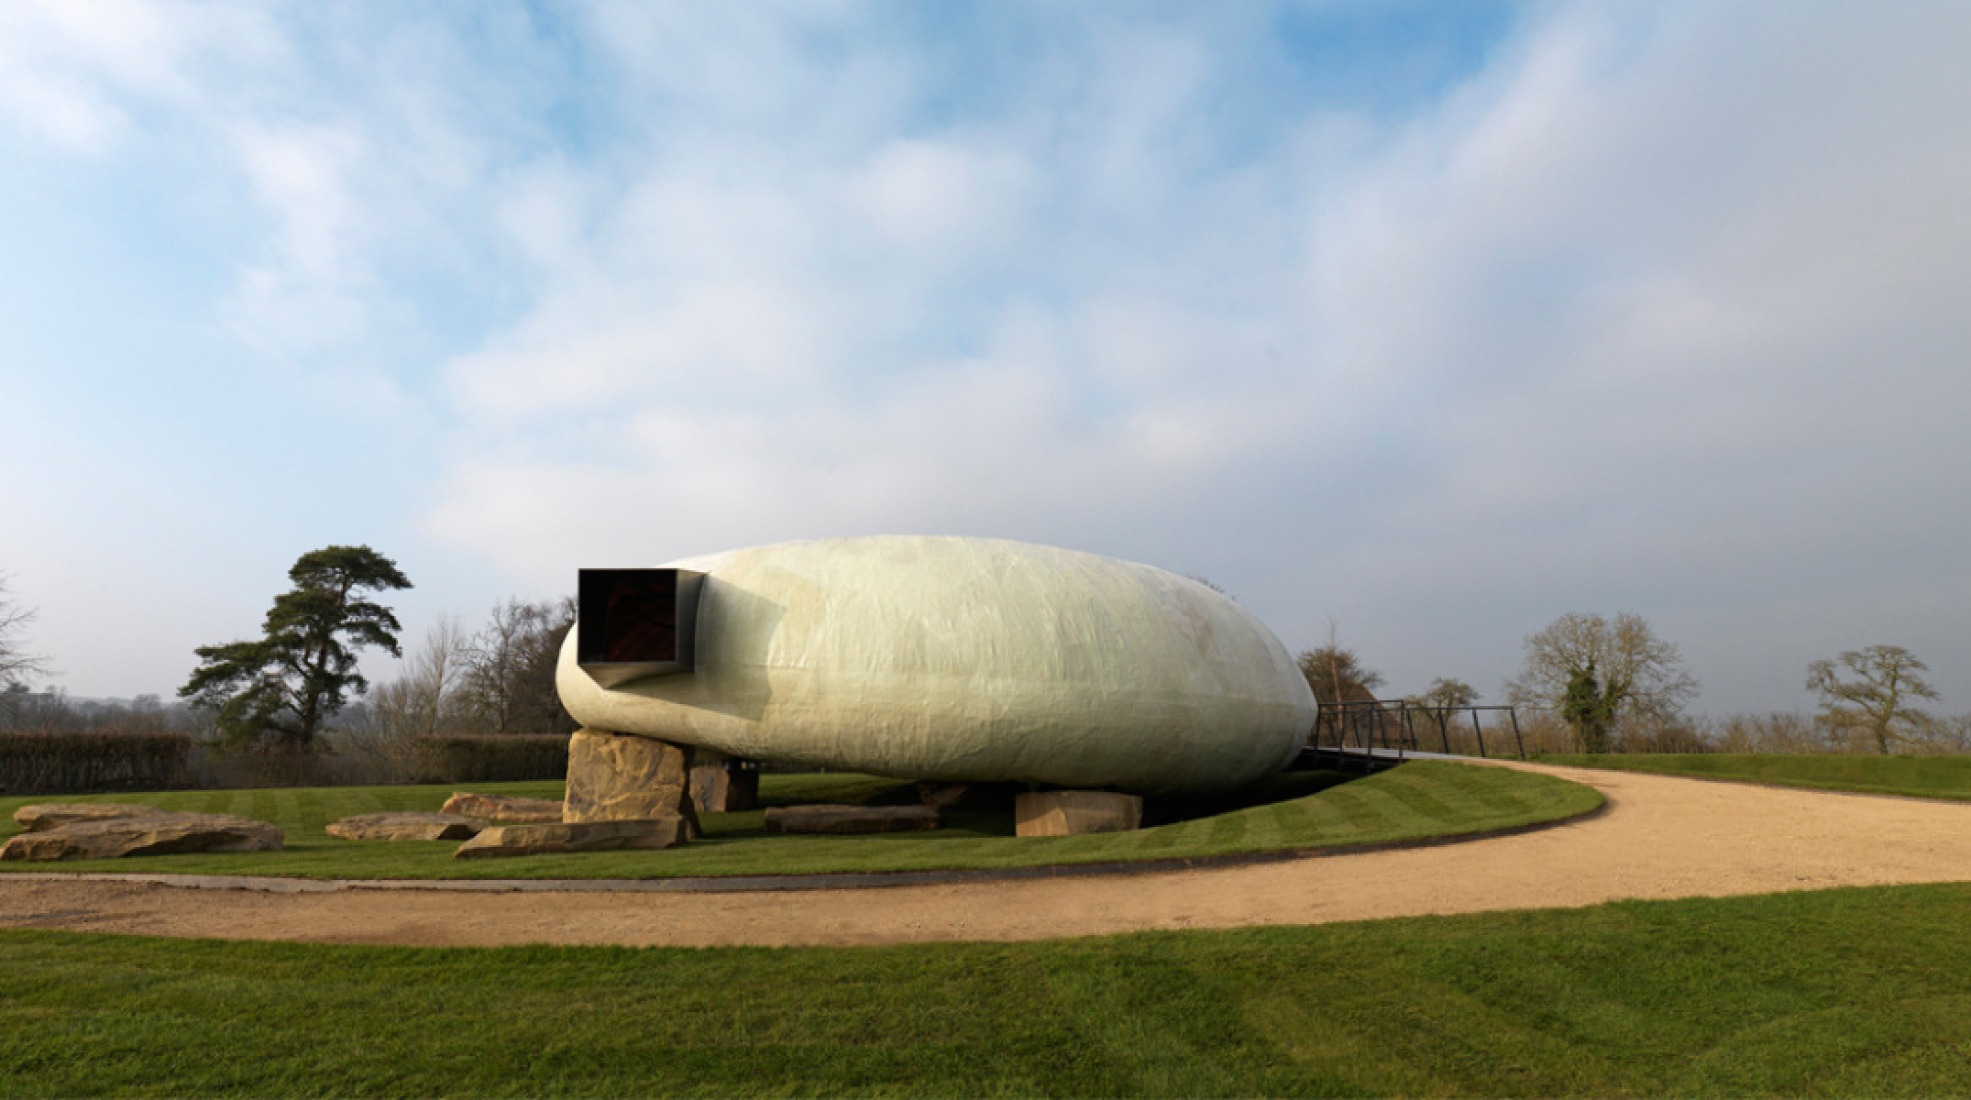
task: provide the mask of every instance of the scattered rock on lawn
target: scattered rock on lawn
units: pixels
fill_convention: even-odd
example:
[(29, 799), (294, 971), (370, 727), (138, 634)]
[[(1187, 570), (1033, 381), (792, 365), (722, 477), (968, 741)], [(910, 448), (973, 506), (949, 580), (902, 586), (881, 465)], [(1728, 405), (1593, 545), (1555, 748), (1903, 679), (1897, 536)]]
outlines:
[(739, 761), (721, 757), (706, 758), (707, 754), (700, 749), (690, 773), (690, 795), (696, 810), (701, 813), (743, 812), (756, 808), (759, 774), (755, 769), (741, 767)]
[(672, 816), (683, 817), (689, 836), (702, 835), (689, 792), (693, 748), (655, 739), (584, 728), (570, 736), (564, 822), (577, 823), (622, 820), (643, 820)]
[(184, 813), (153, 811), (149, 814), (100, 820), (80, 821), (43, 831), (21, 833), (0, 846), (0, 859), (35, 861), (108, 858), (199, 852), (243, 852), (281, 849), (285, 835), (274, 825), (235, 815)]
[(685, 840), (685, 823), (681, 817), (673, 816), (645, 820), (616, 820), (574, 823), (539, 823), (491, 827), (459, 846), (454, 858), (491, 858), (553, 853), (633, 849), (661, 849), (676, 846)]
[(92, 804), (32, 804), (19, 807), (14, 813), (13, 818), (26, 832), (40, 832), (82, 821), (105, 820), (164, 812), (152, 806), (129, 804), (96, 803)]
[(480, 822), (458, 814), (416, 812), (381, 812), (347, 817), (327, 825), (326, 832), (330, 835), (349, 840), (366, 840), (425, 841), (470, 839), (486, 827)]
[(765, 830), (772, 833), (853, 834), (935, 829), (938, 825), (938, 810), (930, 806), (872, 806), (829, 804), (812, 804), (769, 808), (765, 813)]
[(454, 792), (442, 807), (442, 812), (487, 820), (525, 823), (530, 822), (560, 822), (565, 810), (561, 802), (545, 799), (512, 797), (461, 792)]
[(1019, 794), (1015, 801), (1016, 835), (1021, 836), (1061, 836), (1134, 830), (1141, 826), (1142, 799), (1138, 796), (1099, 791), (1063, 790)]

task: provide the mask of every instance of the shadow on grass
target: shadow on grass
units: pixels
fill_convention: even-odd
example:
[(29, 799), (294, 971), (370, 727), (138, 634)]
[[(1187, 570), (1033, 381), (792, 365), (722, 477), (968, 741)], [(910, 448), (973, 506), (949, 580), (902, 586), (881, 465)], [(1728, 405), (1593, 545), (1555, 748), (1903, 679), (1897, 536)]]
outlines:
[[(940, 812), (940, 831), (957, 830), (979, 836), (1013, 836), (1013, 809), (1018, 795), (1035, 788), (1018, 782), (971, 783), (926, 783), (859, 775), (850, 776), (822, 773), (773, 774), (761, 787), (761, 808), (823, 802), (876, 806), (920, 804), (923, 788), (963, 788), (963, 794)], [(1327, 770), (1306, 770), (1276, 774), (1235, 791), (1193, 795), (1150, 796), (1145, 799), (1143, 822), (1144, 828), (1180, 823), (1303, 798), (1365, 777), (1362, 773)]]

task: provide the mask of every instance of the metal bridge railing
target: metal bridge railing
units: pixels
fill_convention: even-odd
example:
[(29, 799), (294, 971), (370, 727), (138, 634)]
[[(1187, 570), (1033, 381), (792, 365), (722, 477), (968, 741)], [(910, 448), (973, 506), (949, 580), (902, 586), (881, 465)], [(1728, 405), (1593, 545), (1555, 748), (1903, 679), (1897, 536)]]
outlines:
[[(1513, 705), (1442, 707), (1401, 700), (1363, 700), (1341, 703), (1321, 703), (1307, 744), (1314, 750), (1359, 751), (1372, 756), (1376, 751), (1393, 752), (1400, 758), (1407, 752), (1429, 751), (1432, 746), (1453, 755), (1452, 726), (1468, 714), (1479, 757), (1490, 757), (1480, 712), (1505, 712), (1519, 759), (1526, 759), (1524, 739)], [(1426, 738), (1435, 732), (1435, 747), (1419, 735), (1420, 725)]]

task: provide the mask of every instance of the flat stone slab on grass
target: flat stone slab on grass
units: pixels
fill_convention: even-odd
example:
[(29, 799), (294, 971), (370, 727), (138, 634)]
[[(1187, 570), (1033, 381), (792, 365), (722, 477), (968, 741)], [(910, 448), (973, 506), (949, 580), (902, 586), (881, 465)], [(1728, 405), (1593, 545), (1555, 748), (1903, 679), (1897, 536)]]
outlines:
[(458, 814), (415, 812), (381, 812), (347, 817), (327, 825), (326, 831), (329, 835), (351, 840), (419, 841), (460, 840), (470, 839), (487, 827), (482, 822)]
[(1038, 836), (1063, 836), (1136, 830), (1141, 825), (1142, 799), (1136, 796), (1102, 791), (1063, 790), (1021, 793), (1015, 799), (1016, 835), (1023, 837)]
[(153, 810), (148, 813), (108, 819), (78, 821), (47, 830), (21, 833), (0, 846), (0, 859), (31, 861), (110, 858), (200, 852), (239, 852), (277, 850), (284, 845), (284, 832), (272, 824), (234, 815), (186, 813)]
[(569, 852), (671, 848), (685, 841), (686, 824), (681, 817), (671, 816), (652, 819), (523, 824), (488, 828), (460, 846), (453, 858), (493, 858)]
[(83, 821), (105, 820), (164, 812), (152, 806), (132, 804), (94, 803), (90, 804), (32, 804), (19, 807), (14, 813), (13, 818), (26, 832), (40, 832)]
[(869, 806), (838, 804), (812, 804), (769, 808), (765, 813), (765, 830), (770, 833), (799, 834), (857, 834), (936, 829), (939, 822), (938, 809), (931, 806)]
[(478, 794), (469, 792), (454, 792), (442, 807), (443, 813), (495, 821), (527, 823), (542, 822), (561, 822), (564, 814), (563, 803), (553, 800)]

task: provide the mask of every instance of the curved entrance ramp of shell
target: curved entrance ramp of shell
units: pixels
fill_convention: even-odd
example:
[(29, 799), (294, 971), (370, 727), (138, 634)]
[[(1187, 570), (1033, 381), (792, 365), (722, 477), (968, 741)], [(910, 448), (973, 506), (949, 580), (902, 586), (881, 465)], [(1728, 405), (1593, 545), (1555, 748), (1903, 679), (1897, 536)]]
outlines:
[(1301, 746), (1314, 718), (1315, 703), (1303, 676), (1277, 637), (1238, 604), (1202, 584), (1156, 568), (1084, 553), (998, 540), (927, 537), (872, 537), (786, 543), (678, 561), (660, 569), (583, 571), (579, 622), (562, 650), (556, 684), (568, 712), (587, 726), (706, 748), (731, 756), (930, 780), (1026, 782), (1155, 793), (1236, 788), (1283, 768)]

